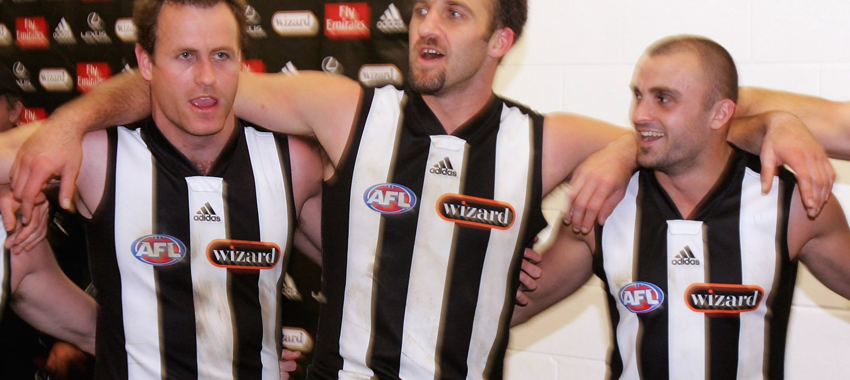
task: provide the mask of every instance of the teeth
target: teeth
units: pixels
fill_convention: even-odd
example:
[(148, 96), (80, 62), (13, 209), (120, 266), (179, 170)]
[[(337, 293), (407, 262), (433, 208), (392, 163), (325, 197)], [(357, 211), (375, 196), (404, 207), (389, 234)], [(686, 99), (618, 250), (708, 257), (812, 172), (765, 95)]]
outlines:
[(665, 134), (661, 132), (647, 131), (640, 132), (640, 134), (643, 137), (663, 137)]
[(430, 54), (438, 54), (438, 52), (434, 49), (425, 49), (425, 53)]

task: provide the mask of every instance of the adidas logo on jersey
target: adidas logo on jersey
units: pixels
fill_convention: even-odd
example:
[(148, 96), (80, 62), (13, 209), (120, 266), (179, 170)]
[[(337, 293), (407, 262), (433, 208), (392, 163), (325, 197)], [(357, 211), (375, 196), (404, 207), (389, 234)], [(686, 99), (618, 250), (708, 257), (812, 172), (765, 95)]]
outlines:
[(408, 29), (401, 16), (399, 9), (392, 3), (389, 6), (381, 16), (376, 26), (381, 31), (388, 34), (393, 33), (406, 33)]
[(677, 255), (676, 255), (672, 261), (672, 265), (700, 265), (700, 261), (696, 259), (689, 246), (687, 246)]
[(62, 17), (54, 31), (53, 36), (56, 41), (61, 44), (76, 44), (76, 40), (70, 27), (67, 21)]
[(220, 222), (221, 218), (217, 215), (209, 203), (208, 202), (203, 206), (202, 206), (200, 210), (195, 213), (194, 220), (197, 221), (207, 221)]
[(446, 157), (440, 161), (432, 167), (429, 171), (434, 174), (443, 175), (454, 177), (457, 177), (457, 172), (453, 170), (453, 167), (449, 158), (450, 157)]

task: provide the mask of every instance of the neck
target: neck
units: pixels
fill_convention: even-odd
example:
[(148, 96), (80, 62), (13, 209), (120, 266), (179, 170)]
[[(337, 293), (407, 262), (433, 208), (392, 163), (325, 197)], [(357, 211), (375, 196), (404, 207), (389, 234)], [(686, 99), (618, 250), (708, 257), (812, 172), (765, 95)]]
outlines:
[(176, 126), (161, 113), (154, 109), (153, 114), (153, 119), (159, 129), (166, 139), (194, 165), (202, 175), (207, 175), (223, 149), (235, 132), (236, 128), (236, 117), (231, 113), (225, 120), (223, 128), (219, 132), (209, 135), (194, 135)]
[(482, 73), (477, 81), (473, 79), (442, 90), (438, 94), (428, 95), (423, 95), (423, 99), (438, 119), (447, 133), (451, 134), (471, 119), (483, 109), (494, 96), (492, 87), (495, 70), (492, 74)]
[(705, 149), (704, 154), (698, 157), (687, 167), (678, 168), (675, 172), (663, 172), (659, 170), (655, 171), (657, 180), (670, 197), (683, 217), (690, 219), (695, 208), (705, 197), (715, 185), (722, 175), (734, 150), (724, 141), (723, 144), (715, 149)]

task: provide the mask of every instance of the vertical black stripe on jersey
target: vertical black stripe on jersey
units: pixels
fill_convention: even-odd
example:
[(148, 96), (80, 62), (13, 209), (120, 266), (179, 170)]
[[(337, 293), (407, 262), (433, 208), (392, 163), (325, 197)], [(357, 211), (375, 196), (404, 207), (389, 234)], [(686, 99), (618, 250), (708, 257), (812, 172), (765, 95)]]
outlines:
[[(350, 194), (353, 171), (365, 123), (368, 117), (374, 95), (374, 89), (364, 87), (360, 100), (359, 111), (351, 131), (352, 135), (340, 161), (334, 177), (323, 183), (322, 206), (322, 221), (321, 225), (323, 253), (322, 293), (327, 301), (320, 306), (320, 315), (314, 361), (308, 368), (307, 379), (335, 379), (339, 376), (336, 371), (343, 368), (343, 360), (340, 355), (339, 339), (341, 330), (347, 266), (348, 239), (338, 237), (348, 237), (350, 232), (349, 222)], [(332, 373), (319, 372), (323, 369), (329, 369)], [(333, 254), (341, 251), (344, 254)], [(328, 286), (335, 283), (336, 287)], [(328, 278), (335, 279), (329, 282)]]
[[(721, 178), (709, 192), (701, 203), (697, 205), (692, 219), (705, 221), (704, 230), (707, 248), (705, 252), (706, 270), (708, 283), (734, 284), (743, 284), (740, 232), (740, 219), (742, 184), (745, 171), (742, 167), (747, 161), (740, 155), (736, 153), (731, 156)], [(738, 314), (719, 317), (706, 315), (707, 326), (706, 369), (708, 373), (706, 378), (712, 380), (731, 379), (737, 377), (740, 330), (740, 318)]]
[(172, 156), (168, 159), (154, 159), (154, 188), (153, 233), (170, 235), (180, 240), (186, 246), (186, 257), (173, 265), (153, 267), (160, 308), (161, 356), (164, 379), (198, 379), (196, 326), (195, 321), (192, 275), (191, 270), (192, 252), (188, 211), (188, 186), (184, 177), (199, 174), (192, 164), (167, 141), (153, 122), (150, 121), (143, 126), (142, 135), (154, 157)]
[[(92, 218), (85, 221), (86, 239), (93, 285), (97, 290), (96, 299), (99, 305), (119, 305), (119, 307), (100, 307), (97, 314), (97, 332), (96, 337), (97, 357), (95, 375), (98, 380), (126, 380), (128, 376), (126, 344), (123, 326), (124, 322), (121, 297), (122, 291), (120, 273), (117, 262), (114, 233), (99, 233), (114, 228), (114, 221), (115, 173), (117, 137), (117, 130), (113, 128), (107, 130), (108, 144), (106, 182), (102, 199), (99, 206), (92, 214)], [(126, 253), (130, 252), (129, 246)]]
[[(478, 301), (480, 284), (491, 230), (457, 225), (456, 241), (449, 270), (446, 304), (441, 321), (438, 370), (438, 377), (448, 379), (461, 379), (466, 377), (468, 370), (467, 360), (469, 353), (476, 306)], [(497, 140), (503, 101), (492, 101), (476, 118), (455, 133), (470, 142), (464, 171), (462, 193), (466, 195), (488, 199), (494, 199)], [(478, 247), (470, 250), (466, 247)], [(526, 156), (517, 159), (528, 159)]]
[[(639, 182), (640, 189), (637, 200), (637, 205), (639, 212), (636, 225), (636, 247), (637, 253), (634, 257), (634, 266), (636, 270), (634, 281), (643, 281), (651, 283), (659, 287), (667, 298), (669, 296), (667, 286), (667, 219), (682, 219), (672, 201), (663, 190), (651, 171), (641, 170)], [(636, 350), (638, 370), (641, 378), (652, 379), (669, 379), (669, 340), (667, 302), (661, 307), (653, 311), (638, 315), (639, 324)]]
[[(517, 252), (522, 252), (524, 248), (531, 248), (538, 233), (547, 226), (547, 222), (542, 213), (543, 186), (542, 181), (542, 149), (544, 117), (522, 105), (504, 99), (505, 106), (517, 108), (530, 117), (532, 124), (532, 144), (533, 162), (530, 177), (526, 179), (529, 183), (528, 201), (525, 208), (523, 227), (519, 234)], [(510, 269), (510, 290), (506, 293), (505, 308), (501, 316), (500, 330), (495, 339), (484, 373), (484, 379), (503, 379), (505, 356), (509, 341), (510, 323), (515, 304), (514, 297), (520, 285), (519, 279), (523, 254), (515, 254)]]
[[(779, 188), (779, 213), (776, 238), (780, 256), (777, 260), (778, 274), (774, 284), (772, 294), (766, 302), (770, 312), (768, 316), (765, 347), (768, 351), (766, 361), (765, 378), (772, 379), (784, 379), (787, 332), (798, 266), (796, 260), (791, 262), (788, 244), (788, 227), (790, 218), (791, 202), (796, 182), (794, 175), (783, 168), (779, 168), (778, 175), (780, 179)], [(749, 165), (752, 169), (760, 172), (760, 163), (757, 159), (750, 159)]]
[[(259, 271), (238, 271), (228, 270), (228, 295), (234, 327), (233, 368), (235, 379), (262, 379), (262, 364), (260, 354), (262, 347), (263, 326), (261, 313), (240, 313), (239, 310), (261, 310), (259, 295)], [(237, 146), (232, 158), (223, 173), (211, 173), (211, 175), (224, 178), (224, 199), (228, 238), (249, 241), (261, 241), (259, 231), (259, 219), (254, 175), (243, 130), (239, 137)]]
[[(413, 210), (400, 214), (382, 216), (382, 225), (386, 227), (381, 235), (375, 264), (373, 298), (374, 311), (371, 353), (368, 357), (368, 365), (378, 377), (384, 379), (399, 377), (404, 321), (416, 232), (420, 213), (433, 211), (421, 209), (421, 204), (417, 203)], [(428, 152), (431, 143), (430, 136), (419, 129), (403, 128), (404, 123), (413, 123), (417, 118), (413, 114), (419, 108), (415, 106), (405, 107), (400, 126), (400, 136), (388, 182), (403, 185), (421, 197), (427, 166), (428, 155), (421, 155), (423, 151)], [(410, 102), (418, 102), (422, 99), (417, 97)]]

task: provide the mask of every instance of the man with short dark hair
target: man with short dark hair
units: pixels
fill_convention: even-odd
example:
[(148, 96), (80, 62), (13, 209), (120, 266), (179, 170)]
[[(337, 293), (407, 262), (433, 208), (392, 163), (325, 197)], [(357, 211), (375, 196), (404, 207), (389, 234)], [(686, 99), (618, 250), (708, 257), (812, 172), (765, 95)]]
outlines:
[[(152, 116), (133, 128), (119, 127), (86, 135), (76, 205), (86, 223), (93, 283), (101, 309), (98, 315), (96, 377), (106, 379), (280, 379), (279, 362), (281, 349), (280, 302), (286, 253), (297, 239), (318, 240), (318, 230), (295, 229), (296, 221), (310, 199), (318, 200), (322, 178), (322, 161), (310, 144), (266, 131), (235, 118), (232, 108), (241, 69), (243, 1), (239, 0), (141, 0), (136, 3), (136, 15), (154, 15), (140, 32), (141, 41), (154, 41), (149, 47), (135, 46), (141, 75), (151, 88)], [(2, 137), (12, 145), (4, 149), (2, 178), (6, 178), (20, 139), (33, 131), (25, 126), (8, 132)]]
[(631, 114), (638, 146), (637, 160), (642, 169), (632, 177), (625, 196), (605, 223), (584, 236), (565, 229), (540, 263), (543, 274), (536, 290), (528, 292), (530, 305), (516, 309), (515, 322), (523, 321), (573, 292), (595, 272), (605, 283), (611, 321), (615, 330), (611, 362), (611, 378), (630, 379), (781, 379), (784, 375), (785, 338), (798, 261), (804, 262), (827, 287), (850, 299), (850, 229), (839, 204), (828, 201), (817, 218), (808, 218), (792, 174), (782, 169), (774, 179), (772, 191), (763, 194), (759, 182), (761, 167), (758, 158), (727, 143), (727, 134), (736, 106), (737, 82), (720, 79), (737, 77), (733, 60), (721, 46), (703, 37), (677, 36), (653, 44), (637, 62), (631, 86), (634, 95)]

